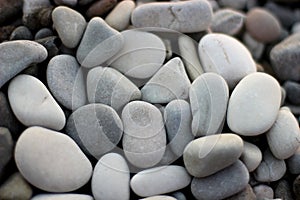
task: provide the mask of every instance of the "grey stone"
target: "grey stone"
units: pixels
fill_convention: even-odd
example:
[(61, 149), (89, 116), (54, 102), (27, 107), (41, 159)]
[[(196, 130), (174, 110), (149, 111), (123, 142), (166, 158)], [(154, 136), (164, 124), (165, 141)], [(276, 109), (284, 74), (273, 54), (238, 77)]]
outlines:
[(172, 196), (178, 200), (187, 200), (186, 195), (185, 197), (184, 193), (180, 192), (175, 192), (171, 194)]
[(47, 37), (53, 36), (53, 31), (51, 29), (47, 28), (43, 28), (38, 31), (36, 33), (34, 37), (35, 40), (37, 40)]
[(108, 67), (96, 67), (88, 72), (87, 81), (87, 91), (88, 99), (90, 103), (102, 103), (110, 106), (116, 110), (117, 112), (121, 111), (126, 104), (131, 101), (141, 99), (141, 92), (137, 86), (136, 86), (128, 79), (122, 74), (116, 70), (112, 68)]
[(54, 0), (55, 4), (60, 5), (65, 5), (73, 7), (77, 5), (78, 1), (79, 0)]
[(290, 183), (286, 180), (280, 180), (277, 185), (275, 189), (275, 198), (281, 198), (285, 200), (293, 200), (292, 191), (292, 189)]
[(121, 120), (116, 112), (112, 107), (102, 104), (89, 104), (79, 108), (72, 113), (67, 122), (66, 131), (78, 144), (86, 153), (91, 155), (98, 159), (104, 154), (116, 147), (121, 139), (123, 132), (123, 125)]
[(269, 75), (260, 72), (250, 74), (241, 80), (235, 88), (232, 93), (229, 102), (227, 112), (227, 122), (229, 127), (232, 131), (241, 135), (250, 136), (258, 135), (263, 133), (270, 129), (276, 119), (279, 110), (281, 99), (281, 91), (280, 86), (276, 79)]
[(300, 198), (300, 175), (298, 175), (295, 179), (293, 183), (293, 192), (297, 200), (298, 199)]
[(72, 200), (94, 200), (93, 196), (81, 194), (75, 194), (69, 193), (67, 194), (40, 194), (35, 196), (30, 200), (67, 200), (65, 199)]
[(92, 166), (90, 162), (77, 145), (70, 137), (62, 133), (39, 127), (32, 127), (25, 130), (19, 138), (16, 145), (15, 152), (15, 160), (19, 170), (26, 180), (36, 187), (48, 192), (67, 192), (75, 190), (87, 183), (91, 176), (92, 172)]
[(241, 161), (237, 161), (232, 165), (213, 175), (203, 178), (193, 178), (191, 185), (191, 189), (192, 193), (197, 200), (214, 200), (223, 199), (231, 196), (241, 191), (246, 188), (249, 180), (249, 174), (247, 169)]
[(300, 147), (298, 147), (296, 151), (292, 156), (287, 159), (287, 163), (288, 169), (291, 174), (300, 174), (300, 170), (299, 165), (300, 167)]
[(58, 6), (53, 10), (52, 15), (53, 24), (62, 42), (66, 47), (71, 48), (75, 48), (78, 44), (79, 43), (87, 24), (83, 16), (78, 12), (70, 8), (63, 6)]
[(269, 186), (267, 185), (262, 184), (258, 185), (254, 187), (253, 186), (253, 190), (257, 198), (257, 200), (264, 200), (265, 198), (269, 199), (273, 199), (274, 197), (274, 193), (273, 189)]
[(19, 75), (12, 80), (9, 85), (8, 90), (8, 96), (11, 107), (13, 111), (16, 116), (24, 125), (29, 126), (41, 126), (52, 129), (57, 130), (61, 130), (65, 125), (66, 120), (64, 113), (60, 107), (47, 89), (45, 85), (38, 79), (32, 76), (28, 75)]
[(97, 163), (94, 169), (92, 180), (92, 192), (95, 200), (107, 199), (115, 199), (130, 200), (130, 174), (129, 169), (125, 160), (121, 155), (114, 153), (108, 153), (101, 157)]
[(253, 191), (252, 187), (248, 184), (243, 190), (236, 194), (226, 199), (227, 200), (256, 200), (256, 196)]
[(271, 182), (276, 181), (283, 177), (286, 171), (286, 165), (284, 160), (280, 160), (274, 157), (270, 151), (268, 150), (266, 150), (263, 154), (263, 160), (254, 172), (254, 176), (257, 181), (262, 182)]
[(291, 30), (292, 33), (300, 33), (300, 22), (295, 22), (292, 27)]
[(244, 163), (248, 170), (250, 172), (254, 171), (259, 165), (261, 163), (262, 159), (262, 153), (259, 148), (255, 145), (251, 143), (244, 141), (244, 149), (242, 154), (240, 158), (240, 160)]
[(108, 64), (122, 73), (127, 76), (140, 79), (144, 79), (151, 78), (157, 71), (162, 65), (165, 59), (166, 55), (166, 48), (162, 40), (157, 36), (151, 33), (146, 32), (142, 30), (128, 30), (120, 32), (124, 39), (124, 44), (122, 49), (113, 57), (108, 61)]
[(300, 50), (299, 45), (300, 39), (300, 35), (299, 33), (297, 34), (293, 34), (279, 43), (275, 46), (272, 49), (270, 53), (270, 60), (272, 65), (272, 69), (273, 69), (277, 77), (281, 80), (288, 80), (299, 81), (300, 79), (300, 65), (297, 64), (300, 62)]
[(45, 60), (48, 54), (46, 49), (41, 45), (32, 41), (20, 40), (18, 41), (3, 42), (0, 45), (0, 88), (9, 80), (23, 70), (33, 63), (39, 63)]
[(71, 110), (74, 110), (82, 106), (86, 103), (86, 98), (85, 83), (83, 75), (79, 65), (74, 57), (69, 55), (59, 55), (54, 57), (49, 61), (47, 69), (47, 80), (48, 86), (50, 90), (53, 95), (62, 105)]
[(189, 33), (192, 32), (198, 32), (203, 31), (207, 29), (211, 21), (212, 17), (212, 9), (208, 1), (204, 0), (197, 1), (173, 2), (160, 2), (140, 5), (133, 11), (131, 19), (133, 25), (138, 28), (145, 27), (154, 27), (172, 29), (176, 31)]
[(205, 35), (200, 41), (198, 48), (199, 52), (200, 60), (205, 72), (213, 72), (218, 74), (222, 76), (226, 81), (230, 89), (233, 89), (240, 80), (247, 75), (256, 71), (256, 66), (250, 53), (244, 45), (234, 38), (220, 33), (214, 33)]
[(0, 128), (0, 178), (3, 173), (3, 170), (11, 159), (12, 157), (14, 144), (10, 132), (7, 128), (1, 127)]
[(170, 196), (162, 195), (156, 195), (158, 196), (154, 196), (141, 199), (142, 200), (176, 200), (176, 198)]
[(202, 136), (214, 134), (219, 133), (222, 131), (226, 114), (227, 107), (229, 96), (229, 91), (228, 86), (226, 82), (220, 75), (213, 73), (204, 73), (197, 78), (192, 84), (190, 88), (189, 95), (191, 105), (192, 117), (193, 115), (192, 124), (192, 133), (196, 136)]
[(165, 109), (164, 110), (164, 115), (165, 125), (169, 142), (169, 144), (168, 144), (176, 156), (182, 156), (184, 149), (188, 143), (192, 141), (194, 138), (194, 134), (193, 136), (190, 124), (191, 126), (192, 117), (189, 103), (183, 100), (174, 100), (167, 104), (167, 105)]
[(239, 10), (243, 10), (241, 9), (245, 8), (247, 1), (248, 0), (220, 0), (218, 1), (220, 6), (224, 7), (228, 7), (233, 8)]
[(191, 181), (191, 177), (187, 172), (184, 167), (180, 166), (172, 165), (164, 166), (152, 168), (142, 171), (133, 176), (130, 182), (131, 188), (136, 194), (143, 197), (152, 196), (156, 195), (163, 194), (179, 190), (189, 185)]
[(250, 34), (246, 32), (243, 37), (243, 41), (245, 45), (246, 45), (248, 49), (251, 53), (254, 59), (256, 60), (260, 59), (263, 54), (265, 49), (265, 45), (264, 44), (260, 42), (255, 40)]
[(122, 142), (125, 155), (128, 161), (133, 165), (140, 168), (144, 168), (151, 167), (158, 163), (162, 158), (164, 154), (165, 150), (166, 142), (166, 136), (165, 129), (162, 116), (158, 108), (151, 104), (146, 102), (138, 101), (134, 101), (127, 104), (124, 108), (122, 112), (122, 119), (124, 126), (124, 134)]
[(229, 35), (235, 35), (239, 33), (243, 27), (246, 16), (242, 13), (232, 9), (226, 8), (222, 9), (220, 9), (214, 13), (210, 27), (212, 31), (212, 32), (216, 32), (223, 33)]
[[(89, 22), (87, 26), (79, 46), (77, 50), (76, 56), (79, 63), (84, 67), (90, 68), (102, 64), (119, 52), (123, 46), (124, 42), (123, 35), (114, 29), (109, 26), (102, 18), (98, 17), (93, 17)], [(94, 36), (97, 35), (97, 37)]]
[(287, 95), (287, 99), (293, 104), (300, 105), (300, 84), (297, 82), (290, 81), (286, 81), (283, 86), (285, 90)]
[(215, 135), (205, 136), (194, 140), (187, 145), (184, 151), (183, 156), (184, 163), (187, 170), (190, 174), (196, 177), (202, 178), (213, 174), (231, 165), (236, 162), (241, 155), (243, 151), (243, 141), (238, 135), (232, 134), (217, 134)]
[(13, 173), (0, 187), (0, 199), (5, 200), (26, 200), (31, 198), (33, 192), (31, 187), (24, 179), (21, 175), (20, 173)]
[(268, 144), (271, 151), (274, 156), (279, 159), (286, 159), (292, 156), (297, 150), (300, 145), (299, 140), (300, 142), (300, 135), (299, 124), (297, 120), (290, 110), (282, 109), (279, 112), (276, 120), (271, 128), (266, 134)]
[(185, 71), (183, 63), (179, 57), (177, 57), (170, 60), (158, 70), (154, 76), (149, 80), (141, 90), (142, 94), (142, 100), (152, 103), (168, 103), (173, 100), (178, 99), (188, 99), (190, 85), (191, 85), (190, 81)]
[(18, 26), (11, 34), (9, 39), (12, 40), (32, 40), (33, 38), (33, 36), (30, 30), (25, 26)]

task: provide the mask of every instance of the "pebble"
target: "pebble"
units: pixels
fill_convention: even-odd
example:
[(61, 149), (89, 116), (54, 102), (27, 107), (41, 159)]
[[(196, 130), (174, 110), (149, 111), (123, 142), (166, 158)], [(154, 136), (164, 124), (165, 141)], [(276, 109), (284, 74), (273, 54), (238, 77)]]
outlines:
[[(5, 171), (3, 171), (6, 166), (11, 159), (12, 157), (14, 144), (12, 138), (10, 131), (6, 128), (4, 127), (0, 127), (0, 157), (0, 178), (3, 173)], [(1, 188), (0, 190), (1, 191)], [(1, 195), (1, 192), (0, 193)]]
[(224, 124), (226, 113), (229, 96), (229, 90), (226, 82), (220, 75), (213, 73), (205, 73), (201, 75), (193, 82), (189, 92), (189, 96), (191, 105), (191, 109), (193, 117), (192, 122), (192, 133), (196, 136), (202, 136), (214, 134), (221, 132)]
[(118, 1), (116, 0), (97, 0), (99, 1), (95, 1), (88, 9), (86, 13), (87, 17), (92, 18), (92, 17), (105, 15), (107, 13), (113, 8), (117, 5)]
[(292, 33), (300, 33), (300, 22), (295, 22), (292, 27), (291, 30)]
[(30, 30), (25, 26), (18, 26), (18, 27), (14, 29), (14, 30), (11, 34), (9, 40), (32, 40), (33, 38), (33, 36)]
[(185, 195), (181, 192), (175, 192), (171, 194), (172, 196), (173, 197), (177, 199), (178, 200), (187, 200)]
[(32, 195), (33, 192), (31, 187), (24, 179), (21, 175), (20, 173), (13, 173), (0, 187), (0, 199), (5, 200), (14, 200), (12, 199), (19, 200), (23, 200), (30, 199)]
[(256, 196), (253, 191), (252, 187), (248, 184), (242, 191), (226, 199), (227, 200), (256, 200)]
[(275, 189), (275, 198), (281, 198), (285, 200), (293, 200), (292, 194), (291, 187), (288, 181), (283, 179), (284, 180), (280, 180), (277, 185)]
[(260, 200), (269, 199), (273, 199), (274, 197), (274, 193), (273, 189), (269, 186), (267, 185), (261, 184), (259, 185), (258, 185), (254, 187), (253, 186), (253, 190), (255, 194), (257, 199)]
[(203, 68), (200, 63), (199, 56), (198, 57), (196, 46), (198, 45), (196, 41), (195, 41), (191, 38), (190, 37), (185, 35), (181, 35), (178, 39), (178, 46), (181, 58), (182, 58), (185, 68), (191, 81), (193, 81), (200, 75), (204, 73)]
[(192, 116), (189, 103), (183, 100), (174, 100), (167, 104), (167, 105), (164, 110), (164, 117), (166, 130), (169, 143), (168, 144), (172, 150), (173, 153), (177, 156), (182, 156), (184, 149), (188, 143), (192, 141), (194, 139), (194, 135), (192, 133), (191, 127), (190, 125), (192, 120)]
[(67, 200), (65, 199), (72, 200), (94, 200), (94, 198), (92, 196), (83, 194), (73, 194), (70, 193), (66, 194), (40, 194), (35, 196), (30, 200)]
[(291, 8), (285, 6), (281, 6), (275, 2), (269, 1), (264, 5), (264, 8), (271, 12), (272, 14), (276, 16), (276, 17), (284, 27), (291, 27), (291, 25), (297, 21), (296, 15)]
[(71, 110), (74, 110), (82, 106), (86, 103), (86, 96), (85, 81), (82, 72), (79, 65), (74, 57), (69, 55), (59, 55), (54, 57), (49, 61), (46, 73), (48, 86), (51, 92), (56, 99), (60, 103), (65, 107)]
[(208, 200), (206, 199), (212, 200), (223, 199), (231, 196), (241, 191), (247, 187), (249, 179), (249, 174), (247, 169), (241, 161), (236, 161), (234, 164), (215, 174), (204, 178), (193, 178), (191, 185), (191, 190), (194, 197), (198, 200)]
[(298, 33), (299, 34), (294, 34), (290, 36), (284, 40), (273, 47), (270, 53), (270, 58), (272, 66), (272, 68), (274, 71), (277, 77), (281, 80), (288, 80), (299, 81), (300, 79), (300, 73), (298, 73), (300, 70), (300, 65), (297, 64), (300, 62), (300, 50), (298, 44), (300, 41), (300, 34)]
[(67, 192), (75, 190), (85, 185), (90, 178), (92, 173), (92, 166), (90, 162), (77, 145), (70, 137), (62, 133), (39, 127), (30, 127), (22, 133), (17, 142), (15, 150), (15, 160), (19, 170), (26, 180), (36, 187), (48, 192)]
[(154, 196), (141, 199), (139, 200), (178, 200), (175, 198), (170, 196), (162, 195), (156, 195), (158, 196)]
[(178, 99), (188, 99), (189, 91), (191, 84), (189, 79), (184, 68), (184, 65), (182, 61), (179, 57), (175, 57), (162, 66), (155, 74), (145, 85), (141, 90), (142, 94), (142, 100), (152, 103), (168, 103), (173, 100)]
[(87, 91), (88, 99), (90, 103), (102, 103), (110, 106), (116, 110), (117, 112), (121, 111), (126, 104), (131, 101), (141, 99), (141, 92), (138, 87), (133, 84), (133, 83), (122, 74), (116, 70), (112, 68), (108, 67), (96, 67), (88, 72), (87, 81)]
[(79, 0), (54, 0), (55, 4), (60, 5), (65, 5), (73, 7), (77, 5), (77, 1)]
[(48, 37), (37, 40), (35, 41), (42, 45), (47, 49), (48, 55), (47, 60), (49, 60), (55, 56), (59, 54), (59, 50), (57, 46), (60, 45), (60, 41), (58, 37), (56, 36), (52, 36)]
[(241, 155), (243, 151), (243, 141), (238, 135), (232, 134), (217, 134), (215, 135), (205, 136), (194, 140), (187, 145), (184, 151), (183, 156), (184, 164), (188, 172), (193, 176), (201, 178), (211, 175), (231, 165), (236, 162)]
[(233, 89), (240, 80), (247, 75), (256, 71), (256, 67), (255, 63), (252, 58), (250, 53), (245, 46), (233, 37), (218, 33), (211, 34), (207, 34), (200, 40), (198, 48), (199, 52), (200, 60), (205, 72), (213, 72), (218, 74), (222, 76), (226, 81), (229, 87), (229, 89)]
[(247, 1), (248, 0), (219, 0), (218, 2), (220, 6), (225, 7), (227, 7), (239, 10), (243, 10), (245, 8)]
[(293, 190), (294, 194), (296, 197), (296, 199), (299, 199), (300, 197), (300, 175), (298, 175), (295, 179), (293, 183)]
[(38, 31), (37, 32), (34, 37), (35, 40), (37, 40), (48, 37), (53, 36), (53, 31), (51, 29), (47, 28), (43, 28)]
[(72, 113), (67, 122), (66, 129), (67, 134), (70, 135), (85, 152), (86, 153), (91, 155), (98, 159), (103, 155), (114, 148), (115, 148), (121, 139), (123, 132), (123, 125), (121, 120), (116, 112), (112, 107), (102, 104), (89, 104), (79, 108)]
[(157, 36), (151, 33), (145, 32), (141, 30), (127, 30), (120, 33), (124, 39), (124, 44), (122, 49), (113, 57), (108, 62), (109, 65), (127, 76), (134, 78), (142, 79), (146, 79), (152, 77), (162, 65), (165, 59), (166, 55), (166, 48), (162, 40)]
[(262, 56), (264, 52), (265, 48), (265, 44), (264, 44), (261, 42), (256, 41), (250, 34), (246, 32), (243, 36), (243, 41), (246, 46), (252, 55), (255, 60), (259, 60)]
[[(83, 37), (77, 50), (76, 56), (78, 61), (83, 67), (90, 68), (102, 64), (117, 53), (123, 46), (124, 41), (123, 40), (123, 35), (114, 29), (109, 26), (102, 18), (98, 17), (93, 17), (89, 22), (84, 33)], [(97, 37), (94, 36), (97, 35)]]
[(163, 118), (158, 108), (153, 105), (146, 102), (138, 101), (134, 101), (127, 104), (124, 108), (122, 112), (122, 119), (124, 126), (124, 132), (122, 144), (125, 155), (128, 161), (133, 165), (140, 168), (146, 168), (151, 167), (158, 163), (162, 158), (164, 154), (165, 150), (166, 142), (166, 135), (164, 125)]
[(240, 158), (240, 160), (244, 163), (248, 170), (250, 172), (254, 171), (259, 165), (261, 163), (262, 159), (262, 153), (260, 149), (255, 145), (251, 143), (244, 141), (244, 149), (242, 154)]
[(106, 23), (112, 27), (113, 28), (120, 31), (125, 29), (129, 26), (131, 17), (131, 14), (135, 7), (135, 2), (131, 0), (126, 0), (128, 1), (122, 1), (116, 5), (114, 9), (109, 13), (105, 19)]
[(291, 174), (300, 174), (300, 167), (299, 169), (300, 163), (300, 147), (298, 147), (298, 148), (294, 154), (290, 157), (287, 159), (287, 163), (288, 169)]
[(229, 102), (227, 112), (227, 122), (229, 127), (232, 131), (241, 135), (248, 136), (253, 136), (261, 134), (267, 131), (274, 123), (276, 119), (279, 109), (281, 100), (281, 91), (280, 86), (276, 79), (269, 75), (260, 72), (250, 74), (241, 80), (235, 88), (232, 93)]
[(211, 22), (212, 18), (212, 8), (207, 0), (200, 0), (198, 1), (166, 2), (162, 2), (143, 4), (139, 6), (135, 9), (132, 14), (131, 19), (133, 26), (138, 28), (145, 27), (154, 27), (171, 29), (177, 31), (181, 32), (186, 33), (198, 32), (206, 30), (209, 26)]
[(214, 32), (223, 33), (229, 35), (235, 35), (239, 33), (243, 27), (246, 16), (242, 13), (232, 9), (227, 8), (223, 9), (220, 9), (214, 13), (210, 27), (213, 33)]
[(23, 0), (0, 0), (0, 14), (1, 12), (0, 21), (0, 25), (1, 25), (13, 18), (17, 15), (22, 11), (22, 8)]
[(110, 199), (115, 199), (130, 200), (130, 173), (125, 159), (120, 155), (116, 153), (108, 153), (101, 157), (95, 166), (92, 178), (92, 192), (95, 200), (105, 199), (109, 200)]
[[(47, 50), (41, 45), (32, 41), (21, 40), (17, 41), (4, 42), (0, 44), (0, 88), (9, 80), (33, 63), (39, 63), (43, 61), (47, 58)], [(18, 62), (14, 61), (18, 60)]]
[(47, 89), (45, 85), (38, 79), (32, 76), (28, 75), (19, 75), (12, 80), (9, 85), (8, 90), (8, 98), (12, 109), (14, 113), (20, 122), (27, 126), (41, 126), (52, 129), (57, 130), (61, 130), (64, 126), (66, 121), (64, 113), (60, 107)]
[(87, 24), (83, 16), (78, 12), (70, 8), (63, 6), (58, 6), (53, 10), (52, 15), (53, 25), (55, 28), (62, 42), (66, 47), (70, 48), (74, 48), (79, 44), (80, 40), (81, 39)]
[(152, 196), (156, 195), (163, 194), (179, 190), (189, 185), (191, 181), (191, 177), (187, 172), (184, 167), (180, 166), (172, 165), (164, 166), (152, 168), (142, 171), (133, 176), (130, 182), (131, 188), (136, 194), (143, 197)]
[(294, 115), (290, 111), (285, 109), (281, 109), (279, 112), (276, 120), (271, 128), (266, 134), (268, 144), (271, 151), (274, 156), (279, 159), (286, 159), (292, 156), (297, 150), (300, 145), (300, 131), (298, 122)]
[(293, 104), (300, 105), (300, 84), (297, 82), (290, 81), (286, 81), (283, 86), (286, 92), (288, 100)]
[(268, 150), (266, 150), (263, 154), (263, 159), (259, 166), (258, 166), (254, 172), (254, 176), (257, 181), (262, 182), (271, 182), (276, 181), (283, 177), (286, 171), (286, 165), (284, 160), (280, 160), (273, 156), (271, 152)]

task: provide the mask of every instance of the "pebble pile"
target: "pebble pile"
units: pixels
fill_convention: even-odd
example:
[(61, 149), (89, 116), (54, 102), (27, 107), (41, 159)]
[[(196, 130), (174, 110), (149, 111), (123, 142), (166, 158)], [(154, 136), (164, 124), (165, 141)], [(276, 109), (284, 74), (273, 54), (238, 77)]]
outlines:
[(300, 199), (300, 24), (300, 1), (259, 0), (196, 0), (163, 2), (152, 0), (0, 0), (0, 200), (153, 200), (258, 200), (280, 199), (285, 200)]

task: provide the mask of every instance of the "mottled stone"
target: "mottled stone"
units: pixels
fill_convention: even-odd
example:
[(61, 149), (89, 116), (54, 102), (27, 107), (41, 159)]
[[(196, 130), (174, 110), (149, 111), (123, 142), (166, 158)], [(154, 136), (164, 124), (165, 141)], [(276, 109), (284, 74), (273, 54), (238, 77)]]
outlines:
[(227, 200), (256, 200), (256, 196), (253, 191), (252, 187), (248, 184), (245, 188), (246, 189), (244, 189), (238, 193), (226, 199)]

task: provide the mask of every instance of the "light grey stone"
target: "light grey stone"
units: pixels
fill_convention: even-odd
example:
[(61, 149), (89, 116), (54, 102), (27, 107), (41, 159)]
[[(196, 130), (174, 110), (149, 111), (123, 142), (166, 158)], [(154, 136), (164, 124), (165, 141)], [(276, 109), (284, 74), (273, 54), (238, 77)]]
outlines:
[(259, 148), (255, 145), (251, 143), (244, 141), (244, 149), (242, 154), (240, 158), (240, 160), (244, 163), (248, 170), (250, 172), (254, 171), (259, 165), (261, 163), (262, 159), (262, 153)]
[(45, 85), (38, 79), (32, 76), (28, 75), (19, 75), (12, 80), (9, 85), (8, 90), (8, 96), (11, 107), (13, 111), (16, 116), (24, 125), (29, 126), (41, 126), (52, 129), (57, 130), (61, 130), (64, 126), (66, 121), (64, 113), (60, 107), (47, 89)]
[(58, 6), (53, 10), (52, 15), (53, 24), (62, 42), (66, 47), (70, 48), (74, 48), (78, 45), (86, 27), (86, 22), (83, 16), (78, 12), (70, 8), (63, 6)]
[(65, 199), (72, 200), (94, 200), (93, 196), (81, 194), (75, 194), (69, 193), (67, 194), (40, 194), (35, 196), (30, 200), (67, 200)]
[(189, 185), (191, 181), (191, 177), (187, 172), (184, 167), (180, 166), (172, 165), (168, 165), (170, 166), (165, 166), (157, 167), (145, 170), (140, 172), (133, 176), (130, 182), (131, 187), (134, 192), (138, 195), (143, 197), (152, 196), (156, 195), (163, 194), (179, 190)]
[(90, 162), (77, 145), (70, 137), (62, 133), (39, 127), (30, 127), (23, 132), (16, 143), (15, 154), (15, 160), (19, 170), (26, 180), (36, 187), (48, 192), (67, 192), (75, 190), (87, 183), (91, 176), (92, 172), (92, 166)]
[(47, 58), (48, 54), (46, 48), (41, 45), (33, 41), (21, 40), (16, 41), (4, 42), (0, 44), (0, 88), (8, 81), (31, 64), (35, 63), (39, 63), (43, 61)]
[(185, 197), (184, 193), (180, 192), (175, 192), (171, 194), (172, 196), (178, 200), (187, 200), (186, 195)]
[(231, 165), (236, 162), (241, 155), (243, 151), (243, 141), (238, 135), (232, 134), (217, 134), (215, 135), (205, 136), (194, 140), (187, 145), (184, 151), (183, 156), (184, 163), (187, 170), (190, 174), (194, 176), (199, 178), (208, 176), (213, 174)]
[(202, 136), (214, 134), (219, 133), (222, 131), (226, 114), (227, 107), (229, 96), (229, 91), (228, 86), (226, 82), (220, 75), (213, 73), (204, 73), (197, 78), (192, 84), (190, 88), (189, 95), (192, 113), (193, 117), (192, 122), (192, 133), (196, 136)]
[(141, 99), (141, 92), (137, 86), (136, 86), (128, 79), (122, 74), (116, 70), (112, 68), (108, 67), (96, 67), (88, 72), (87, 81), (87, 91), (88, 99), (90, 103), (102, 103), (110, 106), (117, 111), (121, 111), (126, 104), (131, 101)]
[(199, 52), (200, 60), (205, 72), (213, 72), (217, 73), (223, 77), (226, 81), (230, 89), (233, 89), (239, 81), (247, 75), (251, 73), (256, 72), (256, 66), (254, 61), (250, 53), (246, 47), (236, 39), (230, 36), (224, 34), (218, 33), (206, 34), (200, 41), (198, 48)]
[(108, 152), (115, 148), (121, 139), (123, 132), (123, 125), (121, 119), (113, 108), (104, 104), (90, 104), (83, 106), (78, 109), (74, 111), (68, 119), (66, 127), (66, 131), (68, 135), (70, 135), (85, 152), (86, 153), (91, 155), (98, 159), (103, 155)]
[(48, 86), (50, 90), (53, 95), (62, 105), (71, 110), (74, 110), (82, 106), (86, 103), (86, 92), (84, 79), (82, 71), (79, 65), (74, 57), (69, 55), (59, 55), (54, 57), (49, 61), (47, 69), (47, 80)]
[(281, 98), (281, 91), (280, 86), (276, 79), (269, 75), (260, 72), (250, 74), (241, 80), (235, 88), (232, 93), (229, 102), (227, 112), (227, 122), (229, 127), (232, 131), (241, 135), (248, 136), (252, 136), (261, 134), (267, 131), (272, 126), (276, 119), (279, 110)]
[(122, 112), (122, 119), (124, 126), (124, 134), (122, 143), (126, 158), (133, 165), (140, 168), (146, 168), (151, 167), (158, 163), (162, 158), (164, 154), (165, 150), (166, 142), (166, 136), (165, 129), (162, 116), (159, 110), (153, 105), (149, 103), (140, 101), (134, 101), (127, 104), (124, 108)]
[(161, 2), (145, 4), (139, 6), (133, 11), (131, 19), (133, 25), (138, 28), (143, 27), (154, 27), (172, 29), (176, 31), (188, 33), (193, 32), (198, 32), (203, 31), (207, 29), (211, 21), (212, 17), (212, 9), (208, 1), (204, 0), (198, 0), (200, 1), (166, 2)]
[[(109, 26), (102, 18), (98, 17), (93, 17), (88, 23), (85, 31), (77, 50), (76, 56), (78, 61), (83, 67), (90, 68), (105, 63), (109, 59), (119, 52), (123, 46), (124, 42), (123, 37), (119, 32)], [(97, 37), (94, 36), (97, 35)]]
[(175, 57), (169, 61), (159, 69), (156, 73), (145, 85), (141, 90), (142, 94), (142, 100), (152, 103), (168, 103), (173, 100), (178, 99), (188, 99), (190, 85), (191, 85), (190, 81), (185, 71), (183, 63), (179, 57)]
[(130, 172), (126, 162), (124, 158), (120, 155), (116, 153), (108, 153), (101, 157), (97, 163), (94, 169), (92, 180), (92, 192), (95, 200), (107, 199), (107, 200), (111, 199), (115, 199), (130, 200)]
[(238, 161), (221, 171), (217, 173), (207, 177), (203, 178), (193, 178), (191, 185), (191, 189), (192, 193), (197, 200), (214, 200), (223, 199), (233, 195), (241, 191), (246, 188), (249, 180), (249, 174), (247, 169), (242, 162), (238, 160)]

